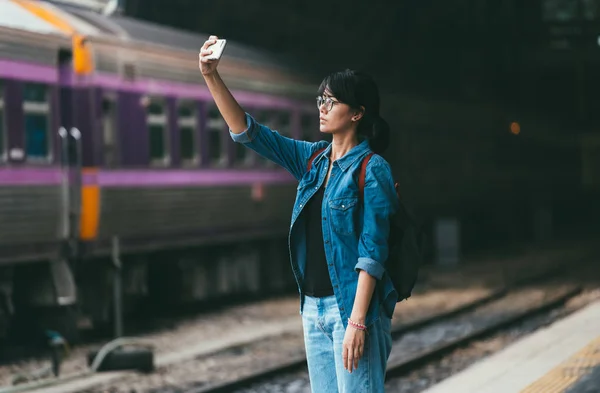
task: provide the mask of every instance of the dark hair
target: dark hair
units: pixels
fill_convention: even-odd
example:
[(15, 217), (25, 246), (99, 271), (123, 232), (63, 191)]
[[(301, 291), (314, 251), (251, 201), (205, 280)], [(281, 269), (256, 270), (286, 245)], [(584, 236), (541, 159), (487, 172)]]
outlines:
[(390, 135), (390, 129), (388, 123), (379, 115), (380, 107), (380, 103), (379, 90), (373, 78), (364, 72), (347, 69), (348, 70), (333, 73), (325, 77), (319, 88), (318, 92), (321, 96), (327, 88), (335, 98), (356, 110), (360, 110), (362, 105), (365, 109), (363, 116), (359, 122), (357, 130), (359, 138), (364, 138), (368, 139), (371, 150), (379, 154), (383, 153), (389, 145)]

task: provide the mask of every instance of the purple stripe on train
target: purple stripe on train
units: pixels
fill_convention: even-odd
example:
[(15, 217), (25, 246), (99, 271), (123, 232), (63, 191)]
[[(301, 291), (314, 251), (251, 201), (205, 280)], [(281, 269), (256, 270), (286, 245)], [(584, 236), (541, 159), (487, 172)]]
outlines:
[(12, 79), (32, 81), (36, 81), (42, 83), (55, 83), (58, 81), (59, 77), (57, 68), (45, 65), (39, 64), (0, 59), (0, 78), (7, 79)]
[[(291, 183), (295, 181), (287, 171), (277, 170), (268, 172), (255, 170), (246, 171), (236, 170), (116, 170), (114, 171), (84, 171), (82, 182), (86, 185), (97, 184), (102, 187), (136, 187), (165, 186), (221, 186), (250, 185), (258, 183), (268, 184), (279, 183)], [(0, 168), (0, 185), (4, 186), (33, 185), (60, 185), (62, 176), (62, 170), (56, 167), (44, 168), (8, 168)]]
[(10, 167), (6, 168), (0, 168), (0, 183), (2, 186), (11, 185), (16, 186), (39, 185), (59, 185), (61, 182), (62, 173), (60, 169), (54, 167), (48, 168), (13, 168)]
[(267, 184), (272, 183), (290, 183), (296, 180), (288, 172), (280, 170), (269, 172), (255, 170), (249, 171), (227, 170), (119, 170), (117, 171), (100, 171), (95, 174), (90, 173), (84, 176), (84, 184), (92, 184), (96, 182), (101, 187), (180, 186), (224, 186), (251, 185), (257, 183)]

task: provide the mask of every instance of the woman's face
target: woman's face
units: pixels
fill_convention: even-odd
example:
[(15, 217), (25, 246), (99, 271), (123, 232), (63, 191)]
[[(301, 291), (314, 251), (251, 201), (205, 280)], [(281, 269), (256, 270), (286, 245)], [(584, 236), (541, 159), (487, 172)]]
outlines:
[(320, 130), (323, 133), (334, 134), (351, 130), (355, 122), (353, 118), (357, 119), (355, 111), (346, 104), (339, 102), (331, 93), (327, 88), (323, 94), (317, 102), (319, 108)]

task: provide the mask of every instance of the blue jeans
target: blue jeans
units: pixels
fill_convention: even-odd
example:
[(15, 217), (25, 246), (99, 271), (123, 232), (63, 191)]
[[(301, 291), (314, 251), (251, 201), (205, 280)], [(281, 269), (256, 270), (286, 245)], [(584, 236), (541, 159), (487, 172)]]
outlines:
[(350, 373), (344, 369), (342, 354), (342, 347), (345, 331), (335, 297), (314, 298), (306, 296), (302, 315), (305, 345), (311, 388), (313, 393), (377, 393), (384, 392), (385, 374), (387, 362), (391, 349), (391, 321), (382, 311), (380, 317), (368, 328), (368, 332), (365, 336), (365, 344), (363, 356), (359, 361), (358, 368)]

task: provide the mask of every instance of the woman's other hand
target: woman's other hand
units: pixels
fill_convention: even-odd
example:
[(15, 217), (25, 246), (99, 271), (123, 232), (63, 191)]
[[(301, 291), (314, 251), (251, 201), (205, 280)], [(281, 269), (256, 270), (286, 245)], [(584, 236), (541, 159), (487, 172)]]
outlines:
[(348, 326), (346, 330), (343, 342), (342, 356), (345, 369), (351, 373), (354, 369), (355, 371), (358, 367), (359, 360), (361, 357), (362, 359), (365, 341), (365, 331), (356, 329), (350, 326)]

